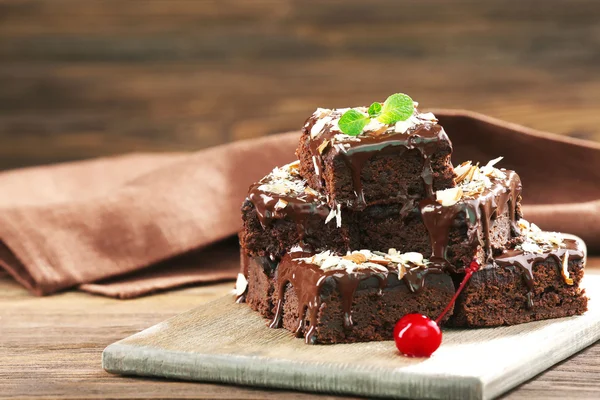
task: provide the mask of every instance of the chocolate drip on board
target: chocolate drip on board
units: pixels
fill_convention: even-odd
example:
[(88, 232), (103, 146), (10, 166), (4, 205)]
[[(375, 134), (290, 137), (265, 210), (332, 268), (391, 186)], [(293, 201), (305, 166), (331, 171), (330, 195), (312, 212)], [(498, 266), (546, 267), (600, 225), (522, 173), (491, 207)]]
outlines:
[[(298, 325), (295, 330), (295, 335), (300, 338), (303, 334), (307, 344), (313, 344), (315, 340), (315, 329), (317, 324), (318, 314), (322, 303), (321, 296), (321, 290), (326, 281), (330, 278), (335, 280), (342, 304), (343, 320), (344, 329), (352, 329), (354, 324), (352, 318), (352, 306), (356, 290), (362, 281), (374, 277), (378, 280), (378, 287), (381, 294), (387, 286), (388, 273), (398, 273), (392, 269), (387, 272), (382, 272), (366, 269), (352, 273), (348, 273), (344, 270), (323, 270), (317, 265), (303, 262), (296, 258), (310, 257), (313, 253), (300, 252), (286, 254), (281, 261), (277, 270), (276, 291), (278, 297), (275, 309), (275, 315), (269, 326), (273, 328), (280, 328), (283, 320), (283, 313), (286, 288), (290, 284), (294, 289), (298, 299)], [(426, 275), (430, 273), (439, 273), (443, 271), (433, 268), (416, 268), (407, 269), (402, 279), (412, 292), (417, 292), (423, 287)]]
[(443, 206), (432, 199), (424, 199), (420, 201), (419, 205), (423, 222), (429, 234), (432, 251), (430, 261), (436, 266), (456, 273), (458, 269), (447, 261), (447, 253), (451, 228), (461, 213), (464, 213), (467, 226), (468, 245), (473, 247), (478, 241), (485, 251), (486, 262), (491, 262), (493, 255), (490, 233), (493, 219), (509, 209), (509, 216), (511, 225), (516, 233), (516, 209), (521, 190), (521, 183), (517, 174), (512, 171), (505, 171), (506, 179), (492, 179), (493, 186), (477, 196), (465, 197), (455, 204), (450, 206)]
[[(335, 146), (330, 144), (323, 151), (322, 144), (333, 139), (337, 134), (345, 135), (338, 131), (331, 131), (329, 126), (315, 138), (310, 141), (310, 151), (321, 175), (325, 169), (325, 165), (322, 159), (322, 153), (334, 151), (336, 155), (339, 154), (350, 172), (355, 196), (355, 202), (346, 205), (352, 208), (361, 209), (367, 206), (362, 183), (362, 172), (365, 165), (376, 155), (395, 154), (414, 149), (418, 150), (423, 158), (423, 165), (421, 175), (427, 197), (433, 197), (433, 171), (431, 167), (431, 158), (439, 147), (435, 145), (441, 141), (450, 142), (443, 128), (439, 125), (428, 122), (413, 127), (405, 133), (398, 133), (393, 130), (384, 132), (378, 135), (358, 136), (359, 140), (337, 141)], [(309, 133), (318, 118), (313, 116), (309, 120), (305, 130)], [(404, 201), (409, 197), (408, 193), (399, 193), (394, 198), (395, 200)]]
[(562, 268), (562, 261), (568, 251), (568, 260), (580, 260), (585, 258), (585, 253), (580, 247), (578, 241), (570, 239), (565, 239), (562, 247), (541, 254), (533, 253), (527, 253), (521, 250), (512, 249), (506, 250), (500, 255), (494, 258), (495, 267), (507, 267), (512, 266), (520, 269), (525, 283), (528, 289), (527, 298), (527, 305), (529, 310), (534, 306), (532, 297), (535, 283), (533, 271), (533, 267), (538, 263), (546, 261), (548, 258), (552, 258), (556, 261), (558, 268)]

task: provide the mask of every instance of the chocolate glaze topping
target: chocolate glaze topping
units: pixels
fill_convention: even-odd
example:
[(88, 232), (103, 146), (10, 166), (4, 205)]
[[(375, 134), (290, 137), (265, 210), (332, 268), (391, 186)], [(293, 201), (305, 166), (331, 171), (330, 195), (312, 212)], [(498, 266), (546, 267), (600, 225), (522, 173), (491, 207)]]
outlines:
[(432, 254), (429, 260), (436, 266), (456, 272), (457, 268), (447, 261), (447, 250), (449, 241), (450, 229), (461, 212), (466, 216), (468, 244), (473, 245), (478, 242), (485, 250), (486, 262), (491, 261), (493, 254), (490, 232), (493, 219), (505, 212), (508, 207), (514, 236), (518, 230), (516, 226), (516, 210), (519, 197), (521, 193), (521, 180), (514, 171), (503, 171), (506, 175), (505, 179), (491, 178), (492, 186), (484, 190), (481, 194), (463, 197), (459, 202), (450, 206), (443, 206), (432, 199), (424, 199), (419, 202), (422, 218), (429, 233), (432, 250)]
[[(352, 316), (352, 306), (355, 292), (362, 281), (373, 277), (377, 279), (381, 296), (386, 286), (389, 273), (398, 273), (396, 268), (391, 262), (387, 272), (369, 269), (363, 269), (350, 273), (344, 270), (335, 269), (323, 270), (317, 265), (297, 259), (311, 256), (313, 254), (299, 250), (285, 255), (278, 266), (277, 273), (276, 288), (278, 299), (275, 310), (275, 315), (270, 325), (271, 328), (280, 328), (282, 323), (285, 290), (289, 284), (293, 287), (298, 298), (299, 322), (295, 332), (297, 337), (304, 335), (306, 344), (313, 344), (315, 337), (315, 328), (321, 304), (321, 290), (325, 282), (329, 279), (334, 279), (341, 297), (342, 308), (344, 317), (343, 325), (345, 329), (352, 329), (353, 325)], [(442, 273), (441, 269), (433, 268), (416, 267), (407, 269), (402, 279), (412, 292), (418, 292), (424, 285), (426, 275), (430, 273)], [(304, 321), (308, 321), (308, 328), (305, 332)]]
[[(332, 130), (332, 125), (326, 125), (321, 133), (310, 141), (310, 151), (320, 172), (326, 168), (321, 156), (331, 156), (340, 155), (351, 173), (354, 192), (356, 197), (354, 201), (346, 205), (350, 208), (359, 209), (367, 207), (362, 186), (362, 171), (367, 162), (376, 155), (384, 155), (390, 153), (398, 154), (400, 152), (415, 149), (421, 153), (423, 158), (423, 165), (421, 174), (427, 197), (433, 197), (433, 172), (431, 166), (431, 158), (438, 148), (440, 140), (446, 142), (451, 146), (449, 139), (442, 127), (431, 121), (423, 122), (410, 127), (405, 133), (396, 132), (393, 127), (384, 126), (383, 132), (375, 132), (368, 135), (361, 135), (357, 137), (349, 137), (336, 130)], [(315, 124), (320, 119), (318, 115), (314, 115), (307, 120), (305, 130), (309, 133)], [(408, 193), (392, 194), (391, 199), (404, 202), (411, 197)], [(335, 117), (341, 115), (340, 111), (334, 110), (331, 115)], [(323, 148), (325, 142), (330, 142)], [(326, 153), (334, 153), (330, 155)]]
[[(254, 204), (260, 221), (263, 227), (267, 226), (275, 219), (289, 218), (301, 224), (310, 216), (316, 214), (326, 218), (330, 211), (330, 209), (323, 196), (311, 190), (298, 192), (291, 190), (284, 193), (275, 193), (268, 190), (268, 186), (277, 184), (276, 180), (271, 174), (249, 187), (248, 199)], [(287, 180), (293, 182), (301, 188), (305, 187), (305, 182), (292, 170)], [(285, 203), (285, 207), (278, 207), (278, 203), (282, 205), (281, 200)]]

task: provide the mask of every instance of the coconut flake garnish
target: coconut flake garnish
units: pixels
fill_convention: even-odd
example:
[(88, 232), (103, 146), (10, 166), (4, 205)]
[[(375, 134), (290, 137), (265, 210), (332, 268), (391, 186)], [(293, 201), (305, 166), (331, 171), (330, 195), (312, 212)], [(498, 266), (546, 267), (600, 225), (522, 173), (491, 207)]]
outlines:
[(561, 233), (555, 232), (542, 231), (538, 226), (533, 223), (529, 223), (526, 219), (520, 219), (517, 223), (521, 234), (524, 238), (524, 242), (514, 247), (518, 250), (521, 250), (527, 253), (542, 254), (546, 253), (549, 251), (565, 247), (564, 239)]
[(471, 161), (466, 161), (454, 169), (455, 179), (457, 186), (454, 188), (447, 189), (436, 192), (436, 198), (437, 202), (445, 206), (450, 206), (461, 200), (464, 197), (472, 197), (483, 193), (486, 189), (490, 189), (493, 185), (492, 179), (506, 179), (506, 172), (494, 167), (504, 157), (499, 157), (490, 161), (484, 167), (479, 167), (479, 164), (473, 165)]
[(394, 267), (397, 271), (400, 280), (404, 275), (407, 268), (418, 267), (427, 267), (428, 261), (424, 258), (422, 254), (413, 252), (405, 253), (400, 253), (392, 248), (386, 253), (364, 250), (349, 252), (344, 256), (335, 255), (329, 250), (318, 253), (310, 257), (300, 258), (294, 260), (316, 265), (324, 271), (337, 270), (353, 273), (362, 270), (368, 270), (385, 273), (389, 272), (389, 267)]
[(306, 181), (301, 178), (298, 172), (299, 165), (299, 161), (298, 161), (279, 167), (274, 168), (272, 172), (263, 178), (259, 183), (258, 190), (279, 195), (287, 195), (291, 193), (298, 195), (304, 193), (307, 186)]

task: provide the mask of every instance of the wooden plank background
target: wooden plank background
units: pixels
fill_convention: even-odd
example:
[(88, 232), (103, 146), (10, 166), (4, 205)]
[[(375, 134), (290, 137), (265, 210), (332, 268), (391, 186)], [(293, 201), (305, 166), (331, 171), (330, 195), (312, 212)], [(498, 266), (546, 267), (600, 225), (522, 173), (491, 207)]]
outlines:
[(595, 0), (459, 1), (435, 0), (332, 0), (0, 0), (0, 169), (136, 151), (194, 150), (230, 141), (298, 128), (317, 105), (326, 107), (365, 104), (397, 91), (408, 92), (425, 107), (466, 108), (540, 129), (600, 141), (600, 2)]
[[(125, 301), (71, 291), (44, 298), (34, 297), (12, 280), (0, 275), (0, 398), (73, 399), (128, 399), (141, 398), (240, 399), (301, 400), (314, 399), (314, 395), (285, 391), (268, 391), (230, 385), (204, 384), (117, 376), (104, 372), (101, 367), (101, 352), (108, 345), (180, 313), (223, 296), (232, 290), (232, 282), (188, 288)], [(509, 393), (502, 399), (519, 400), (546, 399), (600, 399), (600, 345), (596, 344), (545, 372)], [(593, 257), (588, 260), (588, 273), (600, 273), (600, 257)], [(318, 400), (334, 399), (324, 396)]]

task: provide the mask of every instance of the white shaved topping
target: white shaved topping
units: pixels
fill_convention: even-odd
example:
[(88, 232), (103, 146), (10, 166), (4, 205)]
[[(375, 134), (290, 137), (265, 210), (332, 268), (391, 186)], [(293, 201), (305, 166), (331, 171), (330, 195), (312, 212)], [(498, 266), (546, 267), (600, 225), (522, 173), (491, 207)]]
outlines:
[(309, 257), (294, 259), (297, 261), (317, 265), (324, 271), (335, 270), (340, 270), (352, 273), (362, 270), (369, 270), (377, 272), (387, 273), (391, 269), (396, 270), (400, 279), (404, 276), (407, 268), (419, 267), (423, 268), (427, 267), (428, 261), (419, 253), (399, 253), (394, 249), (389, 249), (388, 253), (377, 252), (373, 252), (369, 250), (364, 250), (349, 252), (344, 256), (335, 255), (329, 250), (319, 253)]
[(297, 195), (303, 193), (304, 193), (306, 186), (307, 188), (306, 181), (301, 178), (298, 172), (299, 162), (298, 161), (279, 167), (274, 168), (272, 172), (261, 180), (258, 189), (264, 192), (267, 192), (279, 195), (286, 195), (292, 193)]
[(458, 188), (460, 188), (462, 192), (462, 197), (472, 197), (480, 194), (493, 186), (492, 179), (505, 179), (506, 175), (505, 172), (494, 167), (503, 157), (499, 157), (493, 160), (492, 160), (482, 167), (479, 167), (479, 164), (473, 165), (471, 161), (468, 161), (463, 163), (454, 169), (456, 183)]
[(236, 282), (235, 287), (235, 295), (239, 297), (239, 296), (243, 295), (246, 291), (248, 284), (246, 277), (242, 273), (238, 273)]
[(328, 116), (317, 120), (311, 129), (311, 138), (315, 138), (317, 136), (322, 132), (324, 127), (331, 122), (332, 118)]
[(342, 225), (342, 215), (341, 206), (342, 205), (338, 204), (334, 207), (332, 207), (328, 215), (325, 220), (325, 224), (327, 224), (335, 218), (336, 222), (336, 227), (340, 228)]
[(450, 188), (444, 190), (436, 191), (436, 201), (443, 206), (451, 206), (457, 203), (461, 199), (463, 195), (463, 191), (459, 186), (454, 188)]
[(382, 129), (388, 127), (388, 125), (382, 123), (375, 118), (372, 118), (368, 124), (363, 128), (363, 132), (373, 132), (378, 131)]
[(521, 234), (524, 238), (524, 242), (516, 246), (516, 249), (521, 250), (527, 253), (543, 254), (549, 251), (565, 247), (564, 239), (561, 233), (557, 232), (551, 232), (543, 231), (536, 225), (524, 219), (520, 219), (517, 223)]
[(337, 212), (336, 208), (331, 208), (331, 209), (328, 215), (325, 220), (325, 224), (327, 224), (336, 217)]
[(316, 158), (316, 156), (312, 156), (312, 159), (315, 170), (316, 175), (320, 175), (320, 173), (318, 165)]

